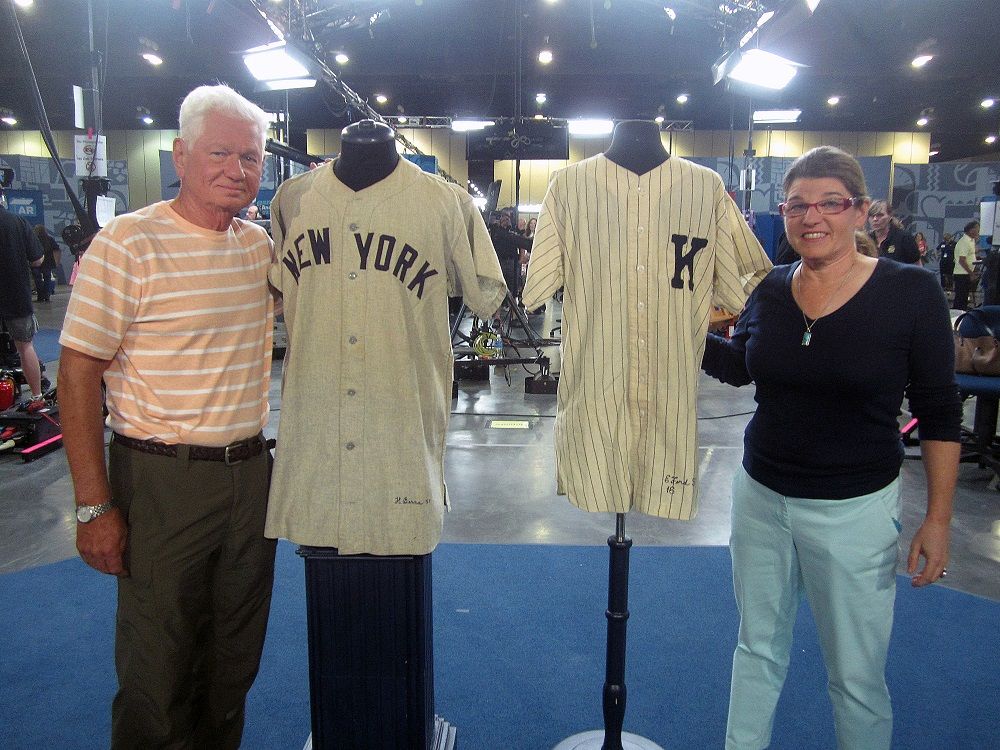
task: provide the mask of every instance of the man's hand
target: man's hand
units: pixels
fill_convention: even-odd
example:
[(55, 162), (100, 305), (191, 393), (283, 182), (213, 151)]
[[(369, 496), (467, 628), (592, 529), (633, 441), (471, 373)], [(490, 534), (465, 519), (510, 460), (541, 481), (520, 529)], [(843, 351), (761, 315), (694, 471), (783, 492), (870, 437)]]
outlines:
[(128, 572), (124, 564), (124, 553), (127, 537), (127, 526), (121, 512), (117, 507), (89, 522), (77, 524), (77, 548), (82, 559), (97, 571), (116, 576), (127, 576)]

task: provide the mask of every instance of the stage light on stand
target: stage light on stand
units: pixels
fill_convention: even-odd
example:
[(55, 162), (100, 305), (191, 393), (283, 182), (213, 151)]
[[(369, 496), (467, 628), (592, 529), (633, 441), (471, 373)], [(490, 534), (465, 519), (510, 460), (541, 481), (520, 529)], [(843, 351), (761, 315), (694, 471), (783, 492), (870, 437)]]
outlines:
[(243, 53), (244, 64), (256, 80), (265, 82), (281, 80), (298, 79), (303, 79), (309, 76), (309, 69), (290, 52), (283, 40), (250, 49)]
[(726, 78), (742, 83), (767, 89), (778, 90), (785, 88), (796, 74), (797, 68), (802, 66), (787, 59), (760, 49), (745, 50), (739, 49), (723, 56), (712, 67), (714, 85)]
[(584, 137), (597, 137), (611, 134), (614, 128), (614, 124), (612, 120), (597, 119), (578, 119), (567, 121), (568, 130), (569, 134)]
[(455, 132), (466, 132), (480, 130), (484, 129), (495, 124), (493, 120), (462, 120), (458, 119), (451, 122), (451, 129)]
[(755, 110), (753, 113), (753, 122), (756, 124), (767, 124), (790, 123), (797, 122), (801, 114), (801, 110), (797, 109), (789, 109), (787, 110)]

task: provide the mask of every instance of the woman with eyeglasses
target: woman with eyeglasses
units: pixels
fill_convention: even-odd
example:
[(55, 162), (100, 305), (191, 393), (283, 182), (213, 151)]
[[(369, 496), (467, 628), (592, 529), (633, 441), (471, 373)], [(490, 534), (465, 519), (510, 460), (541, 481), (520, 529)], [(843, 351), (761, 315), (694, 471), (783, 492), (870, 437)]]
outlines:
[(946, 299), (935, 277), (916, 267), (858, 253), (854, 233), (864, 227), (870, 203), (859, 162), (841, 150), (823, 145), (799, 157), (785, 174), (782, 211), (787, 236), (802, 260), (775, 268), (750, 297), (730, 341), (710, 334), (703, 365), (707, 373), (736, 386), (755, 382), (758, 407), (745, 432), (744, 458), (733, 483), (731, 547), (735, 593), (741, 620), (733, 664), (726, 748), (756, 750), (769, 744), (774, 713), (788, 668), (794, 623), (800, 598), (806, 596), (817, 625), (840, 750), (886, 750), (892, 741), (892, 711), (884, 674), (893, 617), (898, 539), (902, 529), (899, 473), (903, 456), (897, 417), (904, 394), (919, 425), (927, 491), (925, 519), (913, 536), (906, 565), (913, 587), (937, 582), (946, 574), (950, 517), (959, 453), (960, 404), (954, 378), (952, 333)]

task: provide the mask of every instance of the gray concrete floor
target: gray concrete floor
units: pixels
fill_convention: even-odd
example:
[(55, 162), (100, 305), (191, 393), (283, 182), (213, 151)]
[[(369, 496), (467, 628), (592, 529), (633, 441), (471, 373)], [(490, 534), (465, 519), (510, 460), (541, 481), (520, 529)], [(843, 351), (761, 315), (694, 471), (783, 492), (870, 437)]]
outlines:
[[(524, 369), (509, 367), (510, 384), (503, 371), (494, 369), (489, 382), (462, 382), (453, 409), (447, 440), (446, 473), (452, 510), (445, 517), (444, 542), (603, 545), (614, 530), (614, 515), (581, 512), (556, 493), (552, 436), (556, 396), (524, 394)], [(735, 389), (703, 376), (699, 401), (701, 492), (699, 515), (691, 522), (668, 521), (630, 512), (625, 527), (636, 545), (724, 546), (729, 534), (729, 484), (741, 457), (743, 430), (754, 407), (752, 387)], [(10, 572), (75, 556), (72, 485), (62, 449), (29, 464), (9, 454), (0, 458), (0, 572)], [(969, 463), (960, 467), (947, 587), (1000, 601), (1000, 494), (990, 486), (994, 474)], [(905, 461), (902, 471), (904, 496), (904, 552), (922, 516), (926, 485), (920, 461)], [(60, 329), (68, 297), (67, 287), (60, 287), (50, 303), (35, 306), (41, 327)], [(274, 437), (280, 416), (280, 362), (275, 362), (271, 393), (272, 416), (266, 434)], [(547, 334), (554, 324), (558, 307), (551, 304), (545, 316), (532, 317), (533, 326)], [(527, 422), (522, 428), (502, 428), (492, 423), (497, 419)], [(558, 353), (552, 349), (553, 371), (558, 371)], [(56, 363), (48, 363), (50, 377), (55, 381)], [(900, 572), (905, 567), (905, 554), (901, 554)]]

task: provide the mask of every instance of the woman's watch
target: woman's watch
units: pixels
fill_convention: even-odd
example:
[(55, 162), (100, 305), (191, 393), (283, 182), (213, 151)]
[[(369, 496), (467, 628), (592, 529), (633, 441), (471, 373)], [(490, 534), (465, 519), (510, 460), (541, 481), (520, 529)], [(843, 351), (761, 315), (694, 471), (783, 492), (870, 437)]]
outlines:
[(115, 506), (110, 501), (96, 505), (79, 505), (76, 509), (76, 516), (79, 523), (88, 523), (111, 510)]

